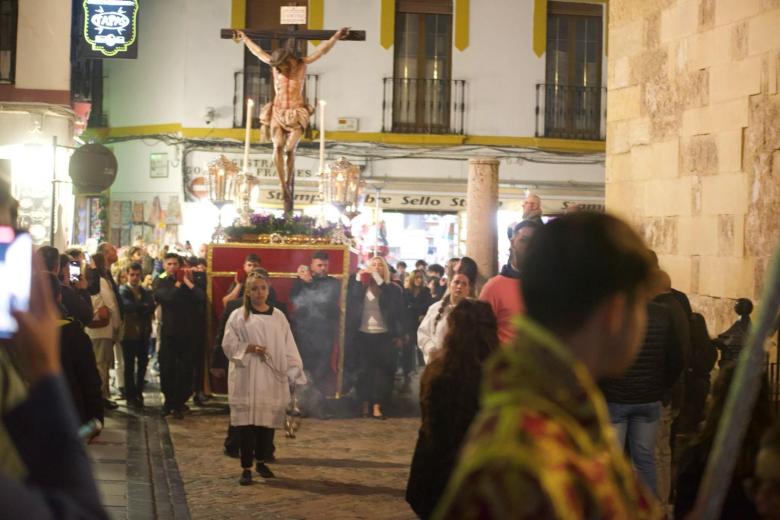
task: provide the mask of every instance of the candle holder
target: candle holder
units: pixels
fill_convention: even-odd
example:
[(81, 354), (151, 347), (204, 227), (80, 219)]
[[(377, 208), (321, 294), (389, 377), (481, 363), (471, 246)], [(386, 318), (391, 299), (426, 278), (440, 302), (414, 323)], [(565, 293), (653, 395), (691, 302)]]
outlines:
[(222, 223), (222, 209), (227, 205), (233, 203), (238, 188), (239, 174), (238, 166), (222, 154), (218, 159), (208, 164), (209, 188), (209, 198), (218, 210), (218, 223), (212, 236), (212, 240), (217, 243), (224, 242), (226, 237)]

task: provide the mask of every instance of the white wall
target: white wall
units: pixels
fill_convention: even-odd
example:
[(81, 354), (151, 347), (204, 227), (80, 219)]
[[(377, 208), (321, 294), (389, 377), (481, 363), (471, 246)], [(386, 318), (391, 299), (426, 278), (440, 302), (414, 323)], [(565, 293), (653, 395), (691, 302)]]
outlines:
[(114, 127), (174, 123), (180, 123), (185, 112), (184, 93), (186, 35), (184, 30), (187, 25), (185, 2), (181, 0), (168, 0), (142, 3), (138, 13), (138, 57), (134, 60), (104, 60), (107, 77), (105, 84), (106, 105), (109, 117), (109, 124)]
[(23, 0), (18, 3), (17, 47), (15, 86), (20, 89), (63, 90), (70, 91), (70, 46), (71, 24), (71, 2), (63, 0)]
[[(229, 0), (168, 0), (164, 2), (145, 2), (140, 9), (139, 55), (137, 60), (107, 60), (109, 117), (112, 127), (181, 122), (186, 127), (204, 127), (203, 115), (209, 106), (217, 108), (217, 117), (211, 127), (232, 127), (234, 73), (243, 69), (243, 54), (241, 45), (219, 38), (219, 30), (230, 25), (231, 4)], [(491, 0), (471, 3), (470, 24), (470, 43), (465, 51), (452, 50), (453, 63), (452, 78), (467, 80), (466, 134), (496, 136), (534, 136), (535, 85), (545, 81), (545, 57), (538, 58), (532, 51), (533, 0)], [(383, 78), (392, 76), (394, 48), (385, 49), (379, 44), (380, 21), (380, 2), (361, 0), (329, 0), (325, 2), (324, 27), (330, 29), (346, 26), (366, 30), (366, 42), (339, 42), (330, 54), (311, 66), (309, 72), (320, 75), (320, 97), (328, 102), (326, 113), (326, 129), (335, 129), (337, 117), (358, 117), (361, 132), (379, 132), (382, 124)], [(309, 54), (317, 49), (310, 44)]]
[[(380, 23), (379, 2), (367, 2), (363, 0), (341, 0), (337, 2), (325, 1), (324, 16), (324, 29), (337, 29), (344, 26), (366, 31), (366, 42), (348, 41), (337, 43), (330, 53), (310, 67), (310, 73), (320, 74), (320, 97), (327, 102), (325, 129), (336, 129), (338, 117), (358, 117), (360, 132), (380, 132), (382, 123), (383, 78), (393, 76), (393, 48), (385, 50), (379, 43)], [(317, 48), (310, 44), (308, 53), (312, 54)]]
[(545, 57), (537, 58), (531, 47), (532, 42), (533, 2), (529, 0), (492, 0), (487, 10), (483, 2), (479, 9), (476, 2), (472, 2), (470, 22), (470, 45), (463, 53), (453, 47), (453, 79), (466, 79), (468, 92), (466, 129), (468, 134), (481, 135), (501, 135), (534, 136), (535, 84), (545, 80)]
[(219, 29), (230, 26), (231, 2), (227, 0), (186, 0), (186, 21), (183, 25), (184, 35), (183, 77), (178, 80), (184, 87), (182, 110), (180, 117), (173, 122), (181, 121), (185, 127), (205, 127), (204, 116), (207, 107), (215, 107), (216, 117), (210, 126), (217, 127), (233, 127), (233, 113), (234, 72), (243, 70), (243, 45), (236, 44), (231, 40), (223, 40), (219, 38)]

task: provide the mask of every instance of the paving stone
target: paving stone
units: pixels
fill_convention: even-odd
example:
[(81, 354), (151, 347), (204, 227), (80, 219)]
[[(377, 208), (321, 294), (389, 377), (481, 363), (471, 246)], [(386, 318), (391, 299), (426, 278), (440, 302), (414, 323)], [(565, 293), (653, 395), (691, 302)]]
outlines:
[(278, 478), (264, 480), (254, 474), (254, 485), (244, 487), (237, 485), (241, 470), (239, 461), (222, 455), (222, 448), (228, 417), (200, 416), (192, 415), (181, 421), (169, 421), (169, 428), (191, 515), (195, 519), (247, 518), (280, 519), (410, 519), (415, 517), (404, 498), (410, 463), (419, 425), (419, 418), (392, 418), (386, 421), (366, 419), (337, 419), (325, 420), (305, 419), (296, 439), (287, 439), (279, 430), (275, 439), (277, 462), (271, 466)]

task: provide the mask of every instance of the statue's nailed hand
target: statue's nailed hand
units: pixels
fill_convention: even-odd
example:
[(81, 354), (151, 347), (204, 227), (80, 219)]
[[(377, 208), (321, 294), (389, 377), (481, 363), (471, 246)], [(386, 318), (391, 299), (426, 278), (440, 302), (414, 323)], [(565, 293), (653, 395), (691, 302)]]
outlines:
[(349, 27), (341, 27), (335, 35), (336, 38), (342, 40), (340, 39), (344, 39), (349, 31)]
[(235, 34), (234, 39), (238, 42), (242, 42), (247, 38), (245, 32), (242, 30), (237, 30), (233, 33)]

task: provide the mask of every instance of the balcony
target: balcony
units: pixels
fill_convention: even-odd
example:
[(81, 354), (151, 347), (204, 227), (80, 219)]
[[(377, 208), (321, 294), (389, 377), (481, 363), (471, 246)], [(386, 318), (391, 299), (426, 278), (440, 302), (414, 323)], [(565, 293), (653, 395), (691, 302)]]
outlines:
[(382, 131), (398, 133), (445, 134), (464, 134), (465, 94), (465, 80), (447, 80), (404, 78), (383, 78), (383, 100)]
[[(235, 72), (234, 81), (234, 118), (233, 125), (237, 128), (245, 126), (245, 117), (246, 99), (251, 98), (254, 102), (255, 108), (253, 114), (252, 128), (259, 128), (259, 111), (262, 106), (274, 99), (274, 93), (272, 77), (259, 74), (249, 76), (245, 82), (244, 71)], [(306, 74), (303, 96), (306, 103), (314, 107), (315, 111), (306, 133), (310, 137), (309, 130), (316, 129), (318, 124), (317, 111), (318, 89), (319, 76), (312, 74)]]
[(603, 87), (570, 86), (553, 84), (536, 84), (536, 119), (535, 136), (540, 137), (586, 140), (605, 140), (606, 130), (606, 101), (607, 89)]

